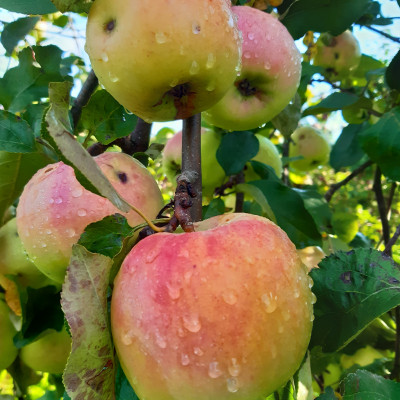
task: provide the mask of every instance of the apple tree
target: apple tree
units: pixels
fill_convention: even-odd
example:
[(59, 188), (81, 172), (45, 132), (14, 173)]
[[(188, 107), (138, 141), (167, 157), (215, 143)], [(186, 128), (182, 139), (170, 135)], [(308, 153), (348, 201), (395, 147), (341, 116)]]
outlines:
[(0, 399), (255, 400), (400, 399), (400, 194), (400, 67), (400, 0), (169, 0), (34, 0), (0, 0), (0, 329)]

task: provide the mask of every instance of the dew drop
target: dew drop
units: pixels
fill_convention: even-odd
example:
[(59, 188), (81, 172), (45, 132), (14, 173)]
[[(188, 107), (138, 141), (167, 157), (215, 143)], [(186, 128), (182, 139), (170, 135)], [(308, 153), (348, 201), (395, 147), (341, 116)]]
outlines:
[(233, 291), (229, 291), (224, 293), (223, 294), (223, 299), (226, 303), (230, 305), (234, 305), (237, 301), (237, 296)]
[(46, 235), (47, 233), (48, 235), (52, 234), (52, 231), (49, 229), (47, 229), (46, 231)]
[(295, 298), (299, 298), (300, 297), (300, 293), (299, 288), (296, 287), (294, 290), (294, 294), (293, 292)]
[(179, 298), (180, 297), (180, 293), (181, 287), (169, 282), (168, 281), (166, 285), (167, 287), (168, 293), (171, 299), (175, 300)]
[(216, 60), (216, 58), (214, 54), (213, 53), (209, 53), (208, 56), (206, 66), (207, 69), (210, 69), (214, 67)]
[(190, 364), (190, 359), (188, 354), (181, 354), (181, 364), (184, 366), (186, 366)]
[(228, 378), (227, 381), (227, 390), (232, 393), (234, 393), (238, 391), (239, 389), (239, 387), (237, 379), (233, 378)]
[(42, 248), (46, 248), (47, 246), (47, 244), (46, 243), (42, 243), (41, 246)]
[(162, 336), (157, 332), (156, 335), (156, 343), (160, 348), (165, 349), (167, 347), (167, 343), (164, 337)]
[(184, 278), (186, 284), (187, 282), (187, 285), (190, 281), (193, 274), (193, 271), (191, 270), (186, 271), (184, 274)]
[(317, 298), (315, 294), (313, 293), (311, 293), (311, 301), (310, 299), (311, 304), (315, 304), (317, 300)]
[(308, 277), (308, 287), (311, 289), (313, 287), (314, 283), (313, 279), (309, 276)]
[(77, 213), (79, 215), (77, 216), (81, 216), (82, 217), (87, 215), (87, 211), (84, 209), (79, 209)]
[(219, 364), (217, 361), (214, 361), (209, 364), (209, 366), (208, 373), (209, 377), (215, 379), (221, 376), (222, 374)]
[(74, 229), (70, 228), (68, 230), (67, 228), (65, 232), (67, 236), (72, 238), (73, 237), (74, 237), (76, 233)]
[(162, 44), (166, 42), (167, 41), (167, 37), (164, 32), (157, 32), (155, 35), (156, 42), (159, 44)]
[(118, 82), (119, 80), (120, 79), (109, 71), (108, 75), (111, 82), (114, 83)]
[(183, 317), (183, 324), (185, 328), (189, 331), (193, 333), (199, 332), (201, 328), (201, 324), (197, 315), (195, 314), (192, 315)]
[(271, 65), (267, 60), (264, 64), (264, 68), (267, 70), (270, 70), (271, 69)]
[(204, 355), (204, 354), (203, 350), (199, 347), (195, 347), (193, 350), (193, 352), (195, 355), (200, 356)]
[(251, 53), (247, 51), (246, 50), (243, 54), (244, 58), (248, 59), (251, 58)]
[(315, 317), (314, 314), (311, 314), (310, 320), (311, 322), (314, 321)]
[(241, 367), (239, 363), (238, 363), (236, 358), (232, 358), (231, 360), (231, 364), (229, 365), (228, 370), (231, 376), (236, 377), (240, 374), (241, 370)]
[(122, 337), (122, 341), (124, 345), (128, 346), (128, 345), (132, 344), (133, 340), (133, 336), (131, 332), (129, 331), (125, 333), (124, 333)]
[(190, 75), (194, 75), (198, 73), (200, 69), (200, 67), (198, 63), (194, 60), (193, 60), (189, 71)]
[(170, 83), (170, 87), (174, 87), (177, 86), (179, 81), (178, 78), (173, 79)]
[(253, 32), (249, 32), (247, 35), (248, 39), (250, 40), (254, 40), (255, 36)]
[(271, 313), (275, 311), (277, 307), (277, 296), (274, 296), (271, 291), (269, 294), (263, 294), (261, 297), (261, 299), (265, 306), (265, 309), (267, 313)]
[(58, 197), (53, 201), (57, 204), (61, 204), (63, 201), (61, 197)]
[(83, 189), (81, 187), (74, 189), (71, 194), (72, 196), (72, 197), (76, 198), (80, 197), (83, 193)]
[(212, 81), (208, 83), (206, 87), (206, 90), (210, 92), (215, 90), (215, 83)]
[(102, 61), (104, 62), (108, 62), (109, 60), (108, 55), (107, 53), (103, 53), (101, 56)]
[(49, 199), (49, 204), (52, 204), (56, 201), (52, 198)]

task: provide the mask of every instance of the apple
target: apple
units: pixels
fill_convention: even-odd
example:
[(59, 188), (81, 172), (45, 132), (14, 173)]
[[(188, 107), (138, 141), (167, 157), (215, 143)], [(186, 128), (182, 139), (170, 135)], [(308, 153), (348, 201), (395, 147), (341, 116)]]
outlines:
[(330, 152), (330, 146), (326, 138), (315, 128), (308, 126), (303, 126), (295, 130), (291, 136), (291, 142), (289, 146), (289, 157), (296, 157), (301, 156), (304, 158), (289, 162), (290, 166), (296, 170), (301, 171), (310, 171), (318, 167), (318, 166), (326, 164), (329, 160)]
[(369, 114), (367, 109), (364, 109), (357, 106), (351, 106), (343, 109), (342, 112), (343, 119), (350, 124), (360, 124), (367, 120), (369, 118)]
[(139, 398), (162, 400), (244, 399), (249, 400), (262, 399), (286, 383), (299, 367), (307, 349), (311, 331), (315, 298), (310, 289), (310, 281), (293, 244), (283, 230), (269, 220), (255, 215), (239, 213), (220, 215), (195, 224), (195, 233), (158, 233), (141, 240), (126, 257), (115, 280), (111, 306), (111, 325), (115, 347), (124, 372)]
[(203, 113), (205, 120), (211, 124), (227, 130), (244, 130), (256, 128), (269, 121), (285, 108), (294, 96), (299, 85), (301, 74), (301, 56), (292, 37), (283, 24), (279, 20), (267, 13), (247, 6), (235, 6), (231, 8), (238, 18), (238, 26), (243, 36), (241, 72), (224, 97), (216, 104)]
[(348, 30), (337, 36), (333, 36), (327, 33), (324, 33), (320, 35), (316, 43), (316, 51), (313, 60), (314, 65), (323, 67), (334, 76), (340, 78), (347, 75), (359, 65), (361, 58), (361, 53), (358, 41), (351, 32)]
[(164, 121), (187, 118), (210, 107), (223, 97), (236, 77), (240, 61), (240, 37), (232, 11), (227, 0), (204, 1), (200, 0), (179, 0), (166, 2), (158, 0), (115, 0), (111, 2), (107, 0), (96, 0), (90, 10), (87, 23), (86, 50), (89, 56), (94, 70), (101, 84), (127, 109), (147, 121)]
[[(204, 197), (212, 197), (215, 188), (220, 186), (223, 184), (225, 177), (225, 172), (217, 160), (216, 156), (216, 152), (221, 141), (221, 134), (214, 131), (203, 128), (201, 130), (201, 154), (202, 191)], [(164, 148), (162, 163), (164, 173), (172, 184), (176, 187), (176, 177), (181, 173), (182, 157), (182, 131), (179, 131), (172, 136), (167, 142)]]
[(20, 357), (23, 363), (35, 371), (47, 372), (54, 374), (62, 374), (71, 351), (71, 338), (64, 327), (60, 332), (50, 329), (45, 332), (44, 336), (42, 336), (37, 340), (23, 347), (20, 351)]
[[(24, 188), (17, 209), (17, 221), (18, 231), (23, 245), (29, 256), (39, 270), (56, 282), (62, 283), (72, 250), (72, 246), (78, 241), (86, 226), (115, 213), (122, 213), (107, 199), (97, 195), (83, 188), (76, 178), (73, 169), (62, 162), (58, 162), (47, 166), (36, 173)], [(141, 210), (148, 218), (154, 219), (163, 205), (162, 195), (155, 180), (149, 171), (138, 161), (126, 154), (115, 152), (107, 152), (93, 158), (117, 191), (124, 199)], [(145, 221), (132, 209), (126, 216), (129, 224), (133, 227)]]
[(4, 369), (9, 367), (13, 362), (17, 356), (18, 352), (17, 348), (13, 345), (13, 338), (16, 333), (16, 330), (10, 319), (10, 311), (6, 303), (0, 298), (0, 372)]

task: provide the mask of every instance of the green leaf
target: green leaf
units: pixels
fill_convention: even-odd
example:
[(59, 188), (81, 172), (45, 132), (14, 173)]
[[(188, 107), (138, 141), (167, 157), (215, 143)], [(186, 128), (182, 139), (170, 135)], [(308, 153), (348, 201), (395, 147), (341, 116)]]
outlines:
[(400, 106), (386, 113), (380, 118), (378, 122), (369, 128), (361, 131), (359, 135), (361, 146), (370, 158), (373, 161), (379, 165), (384, 175), (389, 178), (400, 182)]
[(387, 85), (392, 89), (394, 89), (400, 91), (400, 73), (399, 75), (400, 67), (400, 50), (394, 57), (390, 63), (386, 70), (385, 76)]
[(202, 220), (203, 220), (219, 215), (223, 214), (225, 211), (225, 205), (224, 201), (220, 198), (215, 198), (211, 200), (211, 201), (207, 206), (203, 206), (202, 213)]
[(307, 62), (302, 62), (302, 67), (300, 84), (299, 87), (298, 92), (303, 100), (303, 103), (306, 99), (305, 98), (305, 94), (312, 78), (315, 74), (320, 74), (322, 75), (324, 71), (324, 67), (314, 66)]
[(11, 153), (0, 151), (0, 222), (7, 208), (20, 196), (24, 187), (28, 182), (36, 171), (42, 168), (53, 161), (44, 152), (24, 153)]
[(116, 376), (116, 386), (115, 384), (116, 399), (123, 400), (139, 400), (132, 387), (128, 381), (119, 363), (118, 362), (118, 366)]
[(309, 246), (321, 246), (321, 236), (311, 215), (306, 209), (302, 198), (297, 192), (277, 181), (262, 180), (258, 180), (248, 183), (260, 189), (266, 198), (276, 218), (277, 224), (284, 230), (295, 245), (299, 248), (303, 248)]
[(324, 390), (326, 391), (315, 399), (316, 400), (337, 400), (337, 398), (332, 387), (328, 387)]
[(283, 23), (295, 39), (300, 39), (307, 31), (324, 32), (328, 32), (336, 36), (343, 32), (348, 28), (363, 15), (369, 4), (370, 0), (298, 0), (293, 3), (282, 20)]
[(359, 248), (347, 253), (340, 251), (325, 258), (319, 264), (320, 268), (311, 270), (311, 276), (314, 281), (313, 291), (318, 299), (314, 307), (315, 318), (310, 347), (321, 345), (324, 352), (333, 352), (345, 346), (376, 318), (400, 304), (400, 270), (393, 260), (384, 256), (378, 251), (371, 249)]
[(360, 370), (355, 373), (347, 375), (344, 381), (344, 391), (343, 400), (394, 400), (400, 398), (400, 383), (382, 377), (363, 370)]
[(36, 151), (35, 137), (31, 128), (26, 121), (17, 116), (6, 111), (0, 110), (0, 151), (3, 151), (19, 153), (30, 153)]
[(61, 309), (59, 288), (52, 286), (48, 286), (38, 289), (33, 289), (29, 287), (25, 291), (21, 289), (20, 293), (22, 313), (22, 328), (14, 338), (14, 343), (18, 349), (32, 342), (43, 332), (48, 329), (53, 329), (61, 332), (64, 325), (64, 315)]
[(239, 132), (228, 132), (223, 136), (219, 147), (216, 154), (218, 162), (223, 168), (227, 176), (240, 173), (243, 169), (247, 161), (253, 158), (259, 152), (259, 141), (253, 133), (249, 131), (241, 131)]
[(301, 116), (301, 106), (302, 106), (300, 97), (297, 93), (292, 102), (283, 109), (277, 116), (272, 119), (272, 123), (274, 127), (280, 131), (285, 138), (289, 138), (294, 131), (297, 127)]
[(0, 8), (3, 8), (13, 12), (23, 13), (24, 14), (44, 14), (53, 13), (57, 11), (56, 7), (52, 4), (50, 0), (0, 0)]
[(111, 336), (109, 329), (107, 295), (110, 271), (112, 263), (111, 259), (102, 255), (89, 253), (85, 248), (79, 245), (74, 245), (72, 254), (61, 296), (62, 309), (69, 324), (73, 342), (72, 351), (64, 371), (63, 379), (67, 393), (73, 399), (92, 399), (97, 398), (107, 400), (114, 399), (114, 354)]
[(339, 137), (335, 143), (331, 150), (329, 164), (337, 171), (343, 167), (351, 166), (357, 163), (365, 154), (361, 147), (359, 143), (358, 135), (368, 125), (355, 124), (357, 125), (349, 125), (343, 129)]
[(64, 12), (70, 11), (78, 13), (84, 13), (82, 12), (88, 13), (91, 6), (94, 0), (51, 0), (55, 5), (59, 11)]
[(357, 68), (351, 72), (351, 77), (353, 81), (356, 80), (356, 82), (359, 86), (363, 86), (367, 84), (367, 79), (370, 79), (373, 75), (379, 71), (384, 71), (385, 65), (383, 62), (372, 57), (362, 53), (360, 62)]
[(1, 42), (8, 54), (11, 54), (16, 46), (18, 45), (19, 41), (24, 39), (27, 34), (34, 28), (36, 24), (40, 19), (40, 17), (25, 17), (17, 20), (6, 25), (3, 30), (1, 36)]
[(75, 138), (71, 133), (72, 129), (71, 127), (68, 113), (69, 109), (69, 92), (72, 85), (68, 82), (62, 83), (49, 83), (49, 93), (51, 105), (45, 119), (48, 125), (48, 133), (45, 137), (53, 147), (58, 149), (63, 161), (74, 168), (77, 179), (85, 188), (95, 193), (107, 198), (119, 209), (124, 212), (128, 212), (130, 208), (129, 204), (122, 199), (108, 180), (104, 175), (99, 167), (89, 154)]
[(335, 92), (327, 97), (317, 104), (308, 108), (303, 112), (303, 116), (314, 115), (318, 115), (318, 114), (330, 112), (342, 109), (351, 105), (355, 104), (359, 101), (359, 97), (355, 95), (349, 93), (341, 92)]

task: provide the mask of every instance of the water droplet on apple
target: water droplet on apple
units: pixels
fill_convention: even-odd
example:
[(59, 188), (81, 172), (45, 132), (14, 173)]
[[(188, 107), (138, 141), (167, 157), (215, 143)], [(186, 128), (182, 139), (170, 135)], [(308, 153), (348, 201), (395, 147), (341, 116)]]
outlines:
[(295, 298), (299, 298), (300, 296), (300, 292), (299, 288), (296, 287), (294, 290), (294, 296)]
[(46, 231), (46, 235), (47, 233), (48, 235), (52, 234), (52, 231), (49, 229), (47, 229)]
[(245, 51), (243, 55), (244, 57), (244, 58), (248, 59), (251, 58), (251, 53), (247, 51)]
[(158, 332), (157, 331), (155, 335), (156, 337), (156, 343), (160, 348), (165, 349), (167, 347), (167, 343), (165, 338)]
[(315, 304), (317, 300), (317, 298), (315, 294), (313, 293), (311, 293), (311, 304)]
[(200, 323), (198, 315), (194, 314), (191, 314), (193, 315), (183, 317), (183, 324), (185, 328), (189, 331), (193, 333), (199, 332), (201, 328), (201, 323)]
[(255, 36), (253, 32), (249, 32), (247, 35), (248, 39), (250, 40), (254, 40)]
[(213, 81), (211, 81), (207, 84), (206, 89), (206, 90), (210, 92), (215, 90), (215, 82)]
[(193, 275), (193, 271), (191, 270), (189, 270), (184, 273), (184, 279), (186, 284), (189, 284), (192, 276)]
[(237, 296), (235, 292), (233, 291), (228, 291), (224, 293), (223, 294), (223, 299), (227, 304), (232, 305), (236, 304), (237, 300)]
[(166, 42), (167, 41), (167, 37), (164, 32), (157, 32), (155, 35), (156, 42), (159, 44), (162, 44)]
[(171, 299), (175, 300), (179, 298), (180, 296), (180, 292), (181, 288), (180, 286), (170, 282), (167, 282), (166, 284), (168, 292), (168, 293)]
[(193, 350), (194, 354), (198, 356), (200, 356), (204, 355), (204, 354), (203, 350), (199, 347), (195, 347)]
[(127, 346), (131, 344), (132, 344), (133, 340), (133, 336), (130, 330), (122, 335), (122, 340), (123, 344)]
[(219, 364), (217, 361), (214, 361), (209, 364), (209, 366), (208, 373), (209, 377), (215, 379), (221, 376), (222, 374)]
[(241, 370), (241, 367), (239, 363), (238, 363), (236, 358), (232, 358), (231, 360), (231, 364), (229, 365), (228, 370), (231, 376), (236, 377), (240, 374)]
[(41, 245), (42, 248), (46, 248), (47, 246), (47, 244), (43, 242)]
[(271, 69), (271, 65), (267, 60), (264, 64), (264, 68), (267, 70), (270, 70)]
[(109, 61), (108, 54), (106, 53), (102, 53), (101, 58), (103, 62), (107, 62)]
[(308, 277), (308, 287), (311, 289), (313, 287), (314, 283), (313, 279), (309, 276)]
[(112, 83), (115, 83), (119, 81), (119, 78), (113, 74), (109, 71), (108, 76), (109, 74), (109, 78)]
[(271, 313), (275, 311), (277, 307), (277, 296), (274, 296), (271, 291), (269, 294), (263, 294), (261, 297), (261, 299), (265, 306), (265, 309), (267, 313)]
[(177, 86), (179, 81), (178, 78), (173, 79), (170, 83), (170, 87), (174, 87)]
[(76, 198), (80, 197), (83, 193), (83, 189), (81, 187), (74, 189), (71, 194), (72, 196), (72, 197)]
[(57, 204), (61, 204), (63, 201), (61, 197), (58, 197), (53, 201)]
[(181, 364), (184, 366), (186, 366), (190, 364), (190, 359), (188, 354), (181, 354)]
[(239, 389), (239, 387), (237, 379), (233, 378), (228, 378), (227, 381), (227, 390), (232, 393), (234, 393), (238, 391)]
[(77, 216), (81, 216), (82, 217), (87, 215), (87, 211), (84, 209), (79, 209), (77, 213), (79, 215)]
[(206, 66), (207, 70), (208, 69), (214, 68), (212, 67), (214, 66), (216, 61), (216, 57), (213, 53), (209, 53), (208, 56)]
[(193, 60), (189, 71), (190, 75), (194, 75), (198, 73), (200, 69), (200, 67), (198, 63), (194, 60), (194, 62)]
[(67, 228), (65, 232), (68, 237), (74, 237), (76, 234), (75, 230), (71, 228), (68, 229)]
[(315, 317), (314, 314), (311, 314), (310, 319), (311, 322), (314, 321)]
[(52, 204), (56, 201), (52, 198), (49, 199), (49, 204)]

